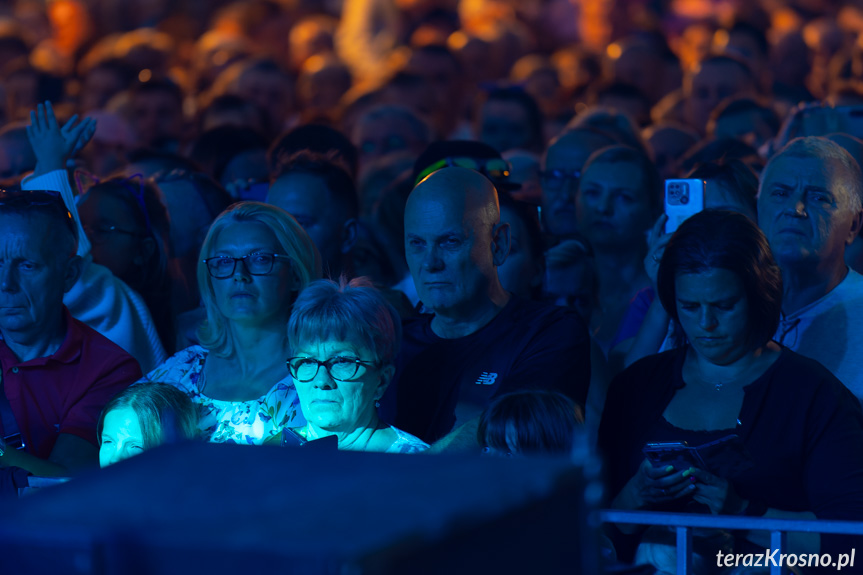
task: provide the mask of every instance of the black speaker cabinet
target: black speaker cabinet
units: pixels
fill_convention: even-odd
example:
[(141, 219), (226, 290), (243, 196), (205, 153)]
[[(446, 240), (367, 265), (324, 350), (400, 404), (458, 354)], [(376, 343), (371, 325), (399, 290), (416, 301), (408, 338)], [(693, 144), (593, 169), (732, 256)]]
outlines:
[(320, 574), (325, 575), (456, 574), (514, 573), (528, 575), (598, 573), (594, 532), (587, 527), (586, 482), (583, 467), (567, 460), (500, 458), (436, 455), (392, 455), (201, 443), (165, 446), (5, 505), (0, 517), (0, 571), (3, 575), (34, 574), (141, 575), (145, 574), (210, 575)]

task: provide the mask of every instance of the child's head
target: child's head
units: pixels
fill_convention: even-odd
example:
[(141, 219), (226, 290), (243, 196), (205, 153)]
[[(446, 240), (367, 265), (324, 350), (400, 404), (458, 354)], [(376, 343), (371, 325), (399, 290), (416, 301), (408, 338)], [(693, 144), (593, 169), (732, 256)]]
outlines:
[(159, 445), (194, 438), (197, 434), (198, 413), (188, 396), (173, 386), (161, 383), (146, 383), (129, 387), (115, 396), (103, 409), (97, 429), (100, 446), (99, 458), (101, 468)]
[(544, 390), (523, 390), (505, 394), (493, 400), (481, 416), (478, 429), (478, 441), (484, 446), (484, 453), (492, 455), (569, 455), (573, 447), (576, 430), (583, 422), (582, 411), (573, 401), (559, 392)]

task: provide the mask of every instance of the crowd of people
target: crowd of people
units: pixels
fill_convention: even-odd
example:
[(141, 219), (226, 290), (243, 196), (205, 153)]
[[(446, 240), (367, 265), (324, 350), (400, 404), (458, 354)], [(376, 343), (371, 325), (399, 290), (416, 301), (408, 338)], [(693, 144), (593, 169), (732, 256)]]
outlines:
[[(0, 457), (0, 495), (14, 497), (34, 478), (67, 478), (95, 465), (107, 466), (167, 442), (198, 441), (268, 444), (423, 455), (450, 451), (499, 456), (571, 455), (581, 433), (603, 457), (609, 507), (775, 517), (863, 520), (863, 357), (853, 345), (863, 337), (863, 10), (838, 3), (770, 2), (506, 0), (181, 1), (19, 0), (0, 8)], [(674, 573), (674, 531), (610, 524), (602, 546), (617, 561)], [(764, 547), (763, 532), (696, 532), (694, 548), (697, 573), (713, 573), (715, 553)], [(671, 232), (664, 209), (665, 179), (695, 179), (704, 186), (703, 208)], [(858, 540), (844, 535), (794, 539), (793, 549), (847, 554)], [(684, 444), (708, 454), (696, 460), (666, 446)]]

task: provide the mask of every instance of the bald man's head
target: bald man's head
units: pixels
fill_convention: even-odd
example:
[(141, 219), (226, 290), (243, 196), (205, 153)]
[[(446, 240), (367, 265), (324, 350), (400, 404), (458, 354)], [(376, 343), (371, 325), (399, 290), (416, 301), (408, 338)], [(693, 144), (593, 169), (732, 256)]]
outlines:
[(500, 213), (497, 195), (494, 187), (486, 177), (475, 171), (458, 167), (449, 167), (433, 173), (419, 183), (409, 196), (405, 212), (405, 243), (407, 260), (420, 298), (426, 306), (438, 313), (455, 317), (467, 313), (490, 298), (490, 294), (501, 291), (496, 267), (503, 263), (509, 250), (509, 229), (507, 224), (500, 224)]
[(421, 181), (411, 193), (408, 199), (408, 207), (412, 202), (429, 200), (450, 203), (456, 209), (460, 209), (472, 219), (478, 218), (480, 224), (492, 226), (498, 223), (500, 218), (499, 203), (496, 190), (490, 180), (478, 172), (470, 169), (458, 167), (449, 167), (434, 172)]

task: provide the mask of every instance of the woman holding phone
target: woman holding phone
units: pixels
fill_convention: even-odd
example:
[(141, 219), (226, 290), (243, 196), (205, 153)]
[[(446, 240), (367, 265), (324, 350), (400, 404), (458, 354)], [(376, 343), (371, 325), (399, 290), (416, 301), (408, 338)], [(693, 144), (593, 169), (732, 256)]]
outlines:
[[(771, 341), (781, 314), (782, 278), (763, 234), (752, 220), (736, 212), (709, 209), (686, 220), (669, 240), (658, 271), (658, 295), (666, 311), (682, 328), (686, 343), (681, 347), (640, 360), (618, 375), (611, 385), (599, 432), (599, 445), (606, 458), (609, 490), (614, 508), (761, 516), (770, 509), (814, 513), (817, 518), (863, 520), (863, 413), (855, 397), (822, 366)], [(652, 464), (642, 453), (647, 443), (685, 441), (691, 446), (699, 445), (735, 435), (740, 441), (727, 441), (728, 448), (715, 451), (704, 467), (726, 470), (724, 474), (689, 464)], [(630, 557), (645, 535), (638, 558), (663, 569), (656, 549), (661, 548), (666, 561), (673, 552), (673, 531), (636, 531), (634, 526), (620, 526), (615, 534), (619, 555)], [(732, 538), (714, 535), (696, 542), (709, 561), (720, 547), (727, 552)], [(822, 538), (822, 552), (847, 550), (850, 544), (839, 536)], [(732, 542), (738, 553), (748, 545), (742, 536)]]

